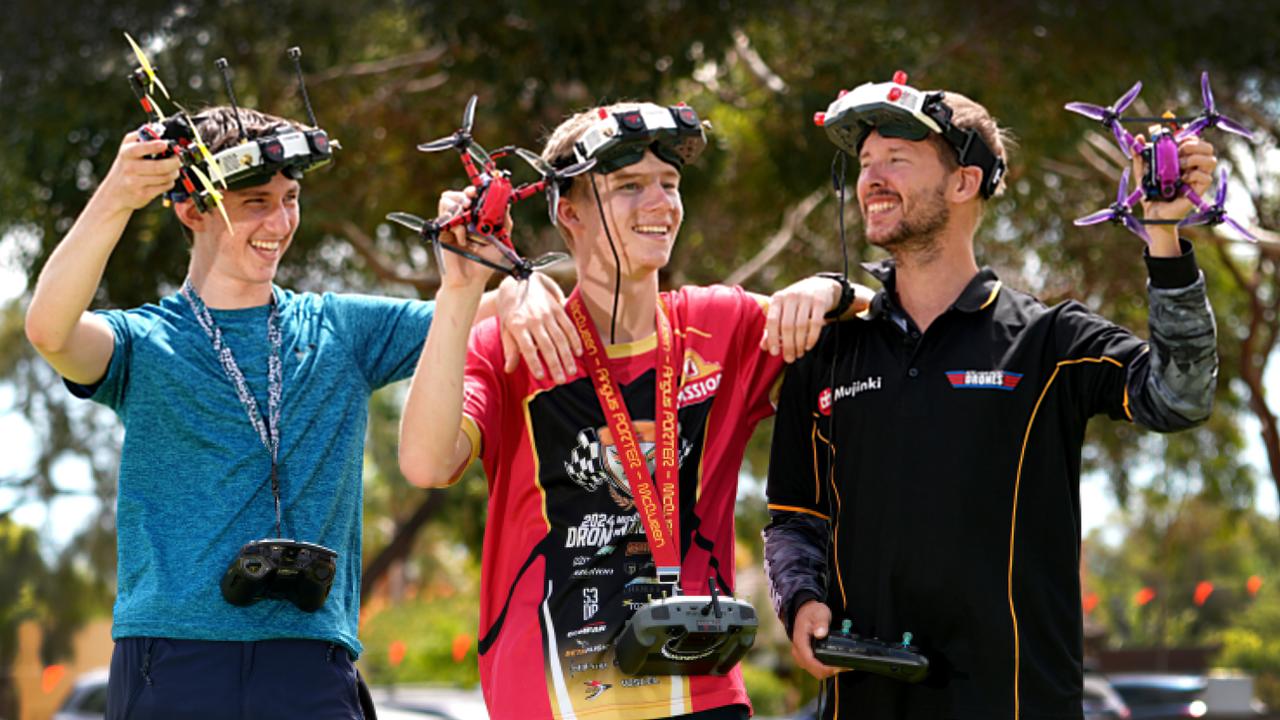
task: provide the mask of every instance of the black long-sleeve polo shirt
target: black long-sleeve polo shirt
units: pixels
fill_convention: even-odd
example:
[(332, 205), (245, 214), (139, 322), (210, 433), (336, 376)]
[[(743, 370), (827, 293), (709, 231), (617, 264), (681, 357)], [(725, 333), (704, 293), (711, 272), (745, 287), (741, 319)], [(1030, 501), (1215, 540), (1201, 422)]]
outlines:
[(818, 347), (788, 370), (781, 390), (767, 489), (772, 521), (766, 532), (766, 567), (776, 610), (790, 628), (797, 607), (808, 599), (823, 599), (832, 609), (836, 628), (847, 617), (857, 634), (895, 641), (907, 630), (932, 662), (931, 678), (922, 685), (908, 685), (867, 673), (842, 673), (828, 688), (828, 718), (1080, 718), (1081, 708), (1082, 622), (1079, 579), (1081, 450), (1088, 418), (1103, 413), (1165, 432), (1189, 427), (1208, 417), (1217, 375), (1213, 317), (1190, 247), (1185, 243), (1183, 257), (1147, 259), (1151, 282), (1150, 344), (1071, 301), (1048, 308), (1031, 296), (1004, 286), (988, 268), (977, 274), (949, 309), (921, 333), (896, 303), (891, 263), (878, 269), (885, 286), (863, 318), (828, 327)]

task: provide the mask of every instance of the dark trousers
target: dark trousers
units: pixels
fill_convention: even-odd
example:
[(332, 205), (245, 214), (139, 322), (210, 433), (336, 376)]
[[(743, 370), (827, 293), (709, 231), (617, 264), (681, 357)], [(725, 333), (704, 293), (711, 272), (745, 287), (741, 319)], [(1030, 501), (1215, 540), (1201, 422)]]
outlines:
[(323, 641), (290, 639), (247, 642), (188, 640), (138, 637), (117, 640), (110, 667), (107, 720), (187, 719), (192, 720), (265, 720), (270, 719), (363, 720), (358, 675), (346, 648)]

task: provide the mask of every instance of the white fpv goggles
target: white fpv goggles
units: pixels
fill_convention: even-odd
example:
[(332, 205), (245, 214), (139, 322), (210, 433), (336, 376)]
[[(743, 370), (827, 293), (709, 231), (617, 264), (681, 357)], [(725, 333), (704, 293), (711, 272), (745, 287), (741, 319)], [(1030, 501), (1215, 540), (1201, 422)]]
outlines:
[(555, 166), (596, 159), (595, 172), (607, 174), (640, 161), (647, 150), (652, 150), (658, 158), (681, 170), (686, 163), (693, 161), (705, 148), (707, 143), (703, 122), (692, 108), (683, 104), (665, 107), (650, 103), (640, 103), (631, 108), (610, 112), (603, 108), (598, 110), (598, 116), (574, 146), (573, 157), (559, 158)]
[(855, 158), (868, 134), (874, 129), (883, 136), (918, 141), (923, 140), (931, 133), (936, 133), (956, 150), (960, 166), (977, 166), (984, 172), (980, 192), (984, 198), (990, 198), (998, 188), (1006, 168), (1004, 160), (997, 156), (976, 130), (959, 128), (950, 122), (954, 110), (945, 103), (943, 91), (921, 91), (906, 84), (906, 74), (898, 70), (892, 82), (864, 84), (839, 96), (824, 113), (815, 113), (814, 123), (825, 129), (832, 142)]

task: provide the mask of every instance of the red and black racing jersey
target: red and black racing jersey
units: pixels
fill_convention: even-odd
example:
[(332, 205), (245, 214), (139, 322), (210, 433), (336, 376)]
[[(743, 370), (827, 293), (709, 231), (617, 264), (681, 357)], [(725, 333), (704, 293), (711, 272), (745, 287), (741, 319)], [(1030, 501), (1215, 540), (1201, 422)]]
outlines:
[[(464, 427), (481, 457), (489, 483), (488, 518), (483, 552), (480, 667), (486, 703), (494, 718), (606, 718), (628, 720), (674, 715), (748, 702), (739, 669), (723, 677), (625, 676), (616, 665), (613, 642), (632, 612), (657, 593), (652, 556), (593, 385), (582, 368), (563, 385), (533, 378), (522, 363), (514, 373), (505, 373), (498, 325), (492, 320), (477, 327), (470, 341), (465, 381)], [(678, 396), (682, 583), (686, 594), (704, 595), (712, 578), (724, 592), (734, 589), (734, 512), (738, 475), (746, 443), (757, 423), (773, 411), (769, 396), (783, 361), (758, 349), (766, 315), (760, 303), (738, 287), (688, 287), (660, 296), (669, 312), (684, 361)], [(656, 341), (608, 346), (609, 362), (653, 470)]]

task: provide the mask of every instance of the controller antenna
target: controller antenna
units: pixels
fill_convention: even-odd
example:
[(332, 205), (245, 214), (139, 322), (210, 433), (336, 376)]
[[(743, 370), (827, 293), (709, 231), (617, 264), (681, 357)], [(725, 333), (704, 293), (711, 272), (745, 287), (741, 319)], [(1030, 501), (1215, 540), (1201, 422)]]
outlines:
[(239, 114), (239, 110), (230, 77), (228, 61), (223, 57), (216, 60), (215, 65), (220, 72), (223, 78), (226, 91), (235, 117), (239, 132), (239, 140), (244, 143), (247, 139), (247, 135), (245, 131)]
[(298, 84), (310, 124), (314, 128), (318, 128), (318, 124), (312, 108), (306, 88), (300, 61), (301, 55), (301, 51), (299, 47), (295, 46), (288, 49), (287, 54), (293, 61), (298, 80)]
[(709, 604), (703, 609), (701, 614), (705, 615), (712, 610), (717, 619), (723, 618), (723, 614), (721, 608), (718, 597), (718, 588), (714, 578), (708, 578), (709, 593), (711, 600)]

